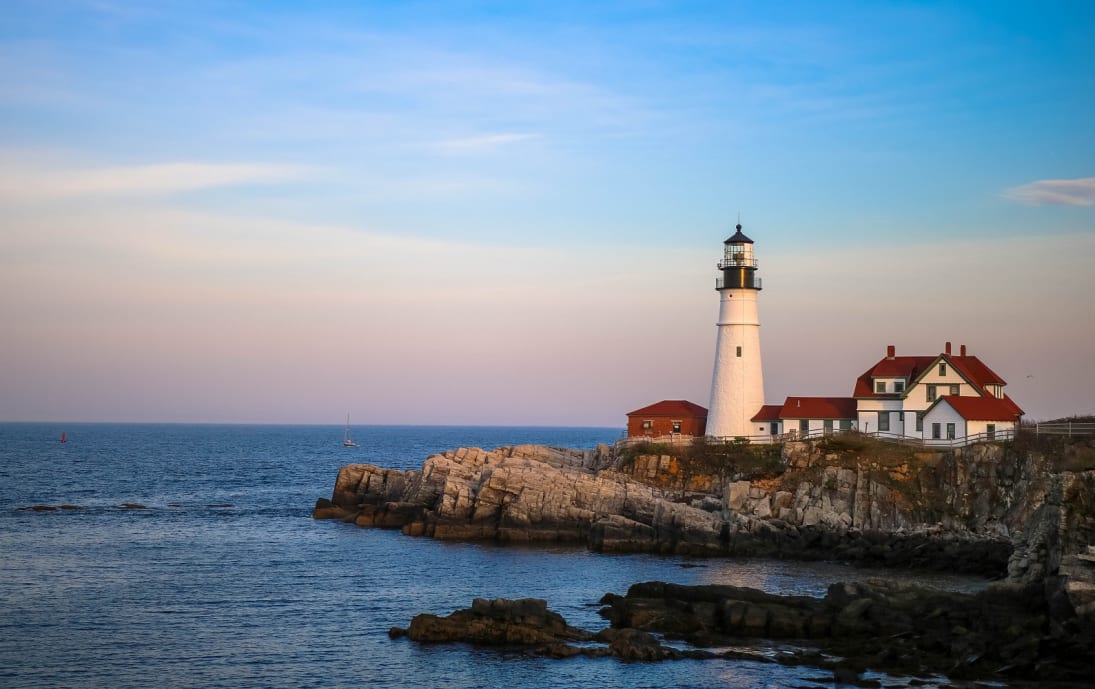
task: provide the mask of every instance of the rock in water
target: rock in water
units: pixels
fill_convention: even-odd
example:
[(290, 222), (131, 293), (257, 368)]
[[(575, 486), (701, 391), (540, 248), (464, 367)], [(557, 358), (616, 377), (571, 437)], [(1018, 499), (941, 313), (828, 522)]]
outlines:
[[(425, 614), (415, 616), (405, 634), (412, 640), (422, 642), (463, 642), (495, 646), (552, 644), (562, 642), (587, 640), (592, 637), (588, 632), (569, 626), (561, 615), (547, 609), (546, 601), (539, 599), (475, 599), (471, 608), (454, 612), (447, 617)], [(389, 632), (393, 637), (401, 634)]]

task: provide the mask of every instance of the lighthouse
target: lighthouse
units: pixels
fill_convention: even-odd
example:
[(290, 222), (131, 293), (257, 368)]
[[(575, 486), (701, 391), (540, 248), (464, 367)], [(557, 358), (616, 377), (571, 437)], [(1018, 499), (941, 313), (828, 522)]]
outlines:
[(758, 315), (758, 294), (761, 289), (761, 281), (756, 275), (757, 266), (753, 241), (742, 232), (742, 226), (738, 224), (734, 235), (724, 241), (724, 255), (717, 266), (722, 275), (716, 280), (716, 290), (720, 296), (716, 349), (706, 434), (715, 437), (746, 437), (753, 435), (751, 419), (764, 405), (764, 393)]

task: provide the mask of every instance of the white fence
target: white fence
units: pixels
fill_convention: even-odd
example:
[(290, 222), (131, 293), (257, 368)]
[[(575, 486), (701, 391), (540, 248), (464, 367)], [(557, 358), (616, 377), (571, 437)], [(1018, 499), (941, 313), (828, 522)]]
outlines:
[[(728, 444), (746, 441), (752, 444), (774, 444), (802, 440), (813, 440), (851, 433), (909, 446), (937, 449), (948, 449), (964, 447), (980, 443), (1012, 440), (1017, 434), (1014, 428), (953, 438), (918, 438), (883, 432), (861, 433), (857, 431), (816, 430), (800, 436), (795, 430), (779, 435), (769, 435), (722, 437), (707, 436), (705, 441), (711, 444), (723, 443)], [(618, 450), (646, 443), (670, 445), (676, 447), (691, 445), (696, 437), (689, 435), (674, 434), (665, 436), (639, 436), (623, 437), (614, 444)], [(1043, 434), (1050, 433), (1059, 435), (1070, 434), (1080, 434), (1080, 428), (1060, 430), (1055, 427), (1063, 424), (1041, 424)], [(1095, 433), (1095, 424), (1086, 424), (1092, 428), (1085, 433)], [(1025, 426), (1021, 433), (1034, 428)], [(1070, 424), (1074, 427), (1084, 426), (1085, 424)], [(1048, 426), (1054, 426), (1053, 430), (1044, 430)]]
[(1095, 423), (1089, 422), (1056, 422), (1052, 423), (1038, 423), (1023, 425), (1023, 432), (1032, 432), (1036, 435), (1057, 435), (1071, 437), (1078, 436), (1095, 435)]

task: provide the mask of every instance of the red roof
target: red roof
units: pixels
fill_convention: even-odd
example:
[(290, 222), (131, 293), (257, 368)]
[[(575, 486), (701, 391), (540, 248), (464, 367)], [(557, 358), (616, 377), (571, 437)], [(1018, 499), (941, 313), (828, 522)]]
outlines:
[(892, 358), (884, 358), (869, 369), (857, 379), (852, 396), (856, 398), (869, 397), (898, 397), (901, 393), (875, 393), (872, 379), (876, 377), (899, 378), (904, 378), (908, 381), (912, 381), (931, 365), (939, 357), (935, 356), (896, 356)]
[(947, 395), (940, 398), (938, 403), (946, 402), (966, 420), (1001, 421), (1014, 421), (1016, 417), (1022, 415), (1023, 411), (1011, 400), (1007, 397), (999, 398), (988, 396), (984, 397), (956, 396)]
[(959, 356), (943, 355), (947, 360), (958, 370), (982, 388), (987, 385), (994, 384), (1004, 385), (1005, 381), (982, 362), (975, 356)]
[(707, 409), (701, 406), (685, 400), (664, 400), (630, 412), (626, 416), (647, 416), (696, 417), (707, 417)]
[(975, 356), (956, 356), (945, 354), (933, 356), (896, 356), (892, 358), (883, 358), (857, 379), (853, 393), (855, 398), (898, 398), (902, 393), (878, 393), (874, 392), (873, 378), (882, 377), (890, 378), (897, 377), (905, 378), (910, 388), (913, 381), (934, 365), (936, 361), (944, 361), (948, 363), (985, 396), (989, 393), (984, 387), (991, 384), (1004, 385), (1005, 381)]
[(855, 398), (835, 397), (788, 397), (781, 408), (779, 419), (799, 419), (803, 418), (814, 419), (855, 419), (857, 414), (857, 406)]
[(782, 405), (763, 405), (758, 412), (751, 420), (756, 422), (777, 421), (780, 419), (780, 412), (782, 408)]

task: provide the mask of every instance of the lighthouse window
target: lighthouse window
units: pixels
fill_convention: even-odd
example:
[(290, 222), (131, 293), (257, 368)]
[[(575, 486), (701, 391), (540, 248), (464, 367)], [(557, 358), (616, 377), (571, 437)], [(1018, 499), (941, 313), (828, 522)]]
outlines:
[(741, 356), (742, 358), (742, 347), (737, 345), (736, 350), (736, 356), (740, 358)]

